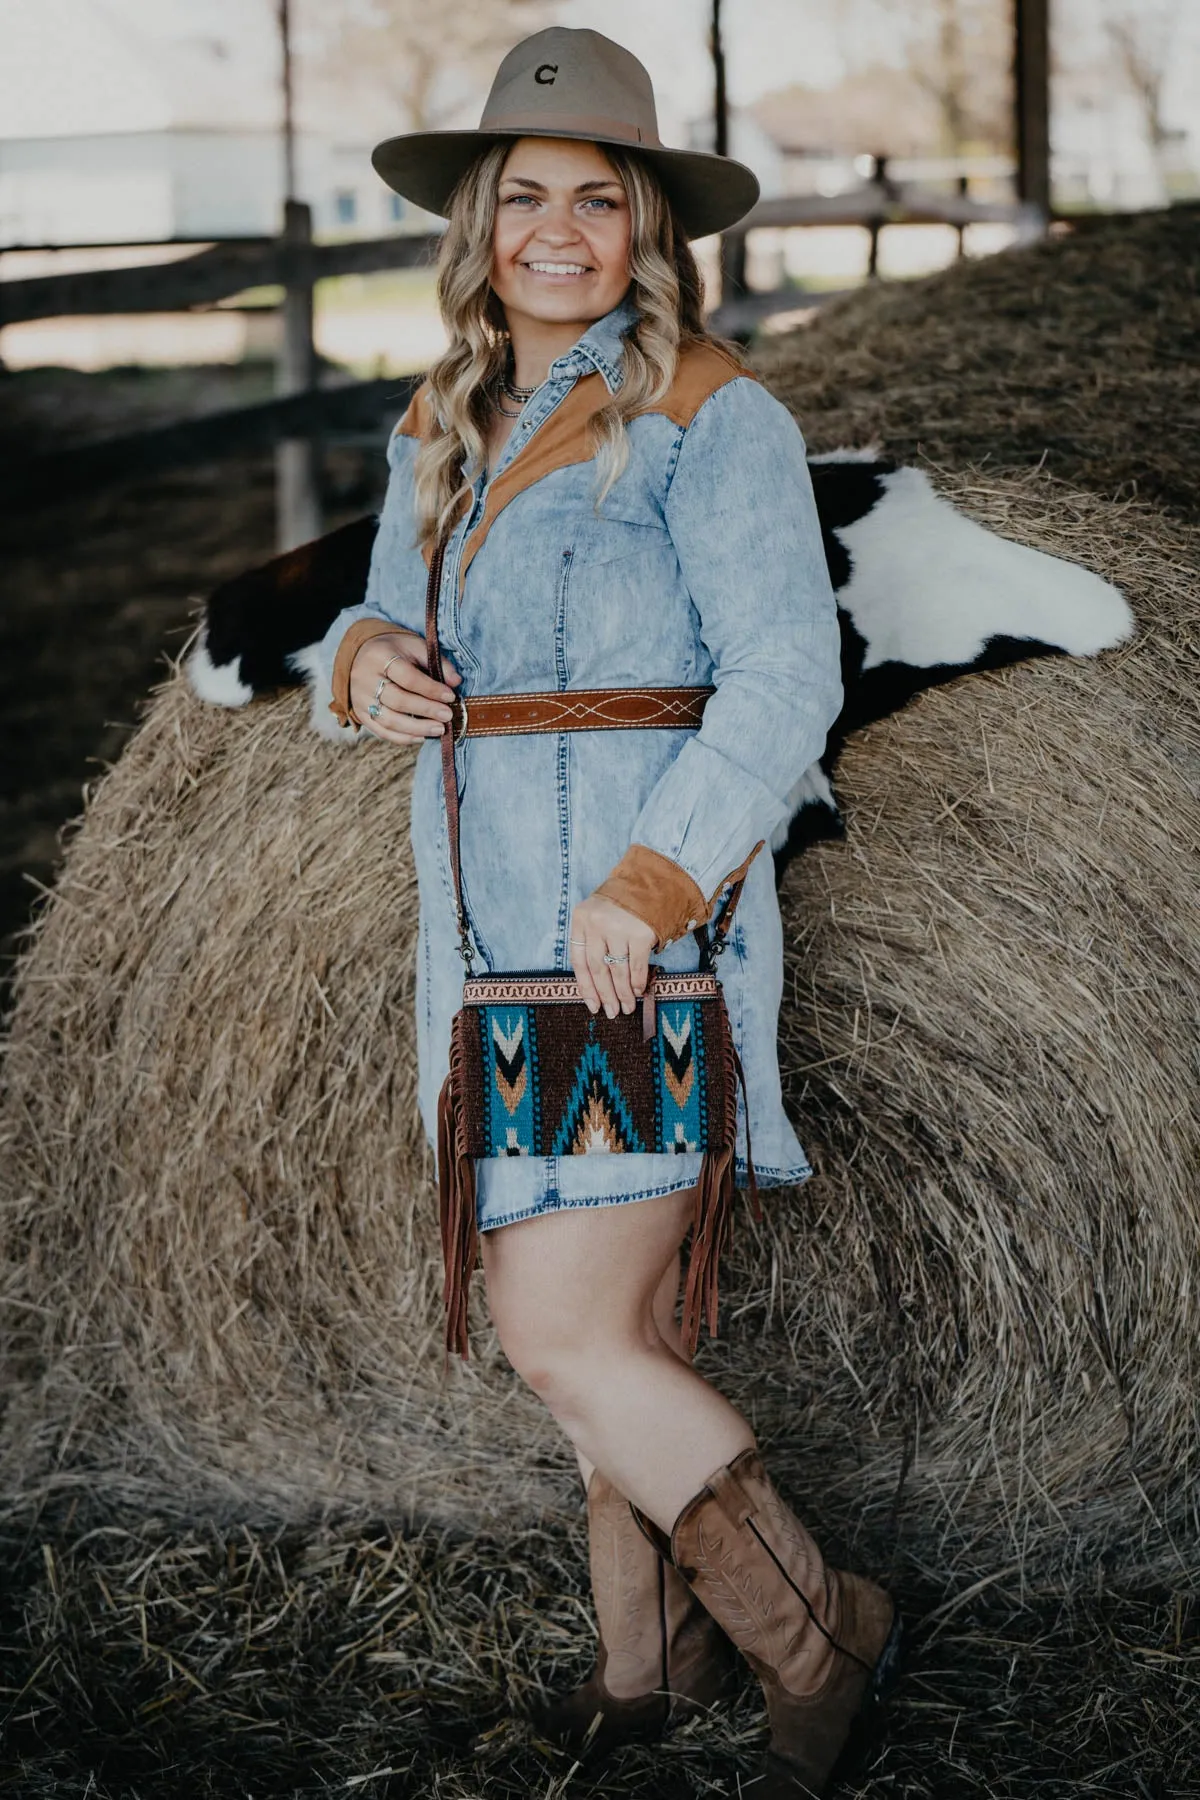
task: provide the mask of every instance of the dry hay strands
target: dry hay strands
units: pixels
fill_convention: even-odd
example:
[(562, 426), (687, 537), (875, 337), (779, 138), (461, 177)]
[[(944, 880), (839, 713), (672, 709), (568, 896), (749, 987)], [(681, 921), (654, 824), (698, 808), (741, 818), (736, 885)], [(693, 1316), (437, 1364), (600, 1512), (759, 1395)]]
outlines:
[[(469, 1373), (451, 1398), (440, 1389), (440, 1266), (431, 1161), (417, 1115), (413, 988), (417, 895), (407, 836), (411, 755), (347, 754), (313, 736), (299, 694), (231, 715), (202, 705), (179, 677), (164, 685), (127, 752), (101, 781), (69, 845), (61, 877), (17, 970), (0, 1124), (7, 1146), (0, 1194), (6, 1410), (0, 1492), (30, 1495), (71, 1485), (105, 1503), (297, 1520), (333, 1507), (474, 1518), (480, 1489), (495, 1494), (498, 1452), (511, 1436), (533, 1453), (558, 1435), (532, 1396), (498, 1390)], [(528, 1511), (530, 1480), (513, 1472), (511, 1503)]]
[[(8, 1579), (0, 1594), (0, 1783), (24, 1800), (172, 1800), (176, 1797), (382, 1795), (387, 1800), (560, 1800), (583, 1791), (636, 1800), (736, 1792), (762, 1745), (762, 1696), (749, 1670), (737, 1700), (678, 1728), (659, 1747), (631, 1747), (594, 1777), (529, 1723), (536, 1702), (583, 1679), (595, 1653), (581, 1506), (570, 1525), (460, 1541), (432, 1532), (404, 1538), (378, 1526), (356, 1532), (171, 1531), (158, 1519), (80, 1534), (65, 1524), (26, 1540), (0, 1538)], [(911, 1647), (880, 1752), (869, 1773), (870, 1787), (942, 1800), (1194, 1793), (1198, 1734), (1193, 1694), (1200, 1667), (1197, 1607), (1178, 1587), (1149, 1594), (1108, 1591), (1070, 1599), (994, 1587), (933, 1606), (928, 1582), (904, 1588)]]
[(754, 365), (796, 414), (814, 452), (876, 441), (903, 462), (925, 457), (949, 466), (1030, 467), (1044, 462), (1050, 474), (1109, 498), (1137, 497), (1196, 519), (1195, 476), (1200, 452), (1200, 203), (1132, 215), (977, 259), (967, 258), (927, 278), (872, 284), (822, 306), (806, 327), (760, 343)]
[[(941, 475), (950, 498), (1011, 537), (1085, 561), (1126, 590), (1142, 627), (1129, 646), (1095, 660), (1047, 659), (936, 689), (848, 745), (838, 780), (849, 833), (798, 863), (783, 894), (788, 958), (780, 1041), (789, 1102), (818, 1174), (797, 1192), (775, 1192), (761, 1231), (743, 1214), (723, 1288), (727, 1337), (699, 1354), (746, 1410), (797, 1501), (838, 1549), (954, 1586), (1000, 1570), (1076, 1583), (1097, 1559), (1179, 1575), (1195, 1543), (1197, 837), (1194, 538), (1150, 510), (1066, 489), (1046, 476)], [(406, 826), (411, 757), (371, 745), (351, 755), (312, 736), (296, 694), (231, 715), (204, 706), (175, 678), (95, 795), (19, 970), (0, 1117), (7, 1393), (0, 1485), (21, 1506), (73, 1489), (94, 1504), (271, 1520), (368, 1513), (506, 1532), (578, 1503), (565, 1441), (496, 1351), (475, 1281), (472, 1363), (442, 1383), (436, 1202), (414, 1096), (414, 885)]]
[[(752, 1250), (728, 1291), (749, 1295), (728, 1372), (735, 1381), (757, 1334), (775, 1392), (759, 1400), (762, 1423), (814, 1511), (839, 1535), (852, 1518), (864, 1549), (875, 1539), (962, 1579), (1003, 1568), (1079, 1582), (1091, 1559), (1178, 1576), (1197, 1562), (1200, 1099), (1194, 1072), (1200, 1007), (1200, 719), (1196, 695), (1197, 537), (1148, 510), (1071, 493), (1037, 475), (991, 477), (980, 471), (938, 477), (941, 490), (984, 525), (1096, 568), (1128, 593), (1140, 626), (1130, 644), (1097, 659), (1050, 658), (941, 687), (849, 741), (838, 777), (848, 836), (810, 851), (790, 872), (783, 895), (788, 971), (780, 1035), (786, 1097), (820, 1168)], [(782, 1424), (787, 1396), (800, 1401), (792, 1430)]]

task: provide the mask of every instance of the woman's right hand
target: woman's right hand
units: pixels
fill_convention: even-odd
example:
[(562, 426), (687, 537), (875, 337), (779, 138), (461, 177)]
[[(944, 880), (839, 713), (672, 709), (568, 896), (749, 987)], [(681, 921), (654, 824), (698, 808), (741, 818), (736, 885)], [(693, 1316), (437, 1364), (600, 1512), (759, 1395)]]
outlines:
[[(425, 671), (427, 662), (424, 637), (398, 628), (395, 632), (380, 634), (368, 639), (357, 652), (350, 672), (349, 693), (354, 713), (368, 732), (386, 741), (406, 745), (420, 743), (425, 737), (441, 735), (452, 715), (448, 703), (453, 697), (453, 687), (461, 682), (461, 676), (444, 654), (441, 663), (444, 685), (434, 682)], [(380, 714), (374, 719), (367, 712), (389, 659), (388, 679), (379, 696)]]

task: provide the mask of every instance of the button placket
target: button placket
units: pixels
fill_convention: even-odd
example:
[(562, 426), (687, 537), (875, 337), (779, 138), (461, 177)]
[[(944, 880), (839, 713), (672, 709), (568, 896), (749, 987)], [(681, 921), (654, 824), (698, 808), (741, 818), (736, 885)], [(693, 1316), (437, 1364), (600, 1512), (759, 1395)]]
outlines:
[[(489, 488), (507, 468), (509, 464), (560, 403), (573, 383), (573, 375), (557, 379), (553, 365), (542, 386), (527, 407), (539, 402), (536, 414), (524, 412), (510, 433), (489, 480), (485, 480), (480, 497), (485, 500)], [(557, 387), (561, 390), (546, 395), (545, 389)]]

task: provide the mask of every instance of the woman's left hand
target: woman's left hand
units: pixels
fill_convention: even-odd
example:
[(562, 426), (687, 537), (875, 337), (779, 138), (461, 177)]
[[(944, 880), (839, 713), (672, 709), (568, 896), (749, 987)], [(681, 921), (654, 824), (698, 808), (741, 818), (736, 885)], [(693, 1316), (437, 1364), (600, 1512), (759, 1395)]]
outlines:
[[(582, 997), (595, 1014), (602, 1004), (609, 1019), (620, 1010), (631, 1013), (645, 988), (649, 971), (649, 953), (657, 939), (654, 929), (629, 911), (605, 897), (592, 894), (575, 907), (571, 916), (569, 953)], [(607, 964), (603, 959), (606, 952), (615, 956), (628, 956), (628, 961)]]

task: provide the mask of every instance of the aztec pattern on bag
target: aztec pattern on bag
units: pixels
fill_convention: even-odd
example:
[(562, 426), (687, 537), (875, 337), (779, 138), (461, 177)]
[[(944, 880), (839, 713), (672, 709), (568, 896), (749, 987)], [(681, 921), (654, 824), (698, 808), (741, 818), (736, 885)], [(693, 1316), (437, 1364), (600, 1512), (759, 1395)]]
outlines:
[(678, 1153), (703, 1151), (709, 1144), (710, 1125), (722, 1138), (726, 1131), (723, 1083), (727, 1074), (723, 1050), (729, 1024), (716, 978), (699, 974), (658, 979), (651, 1040), (645, 1039), (643, 1007), (609, 1020), (605, 1013), (590, 1014), (582, 1003), (562, 1004), (522, 995), (511, 978), (504, 983), (514, 997), (497, 996), (464, 1005), (480, 1055), (468, 1058), (463, 1113), (469, 1155), (562, 1155), (633, 1152)]
[[(468, 1290), (478, 1253), (475, 1158), (494, 1154), (581, 1154), (628, 1149), (701, 1151), (681, 1330), (686, 1354), (695, 1350), (702, 1315), (716, 1334), (718, 1265), (731, 1235), (735, 1188), (738, 1090), (746, 1104), (746, 1087), (719, 979), (711, 969), (663, 975), (656, 969), (633, 1013), (591, 1014), (579, 997), (574, 975), (561, 970), (466, 977), (462, 1005), (452, 1020), (449, 1067), (438, 1097), (437, 1162), (447, 1350), (468, 1357)], [(756, 1220), (761, 1220), (746, 1111), (747, 1201)]]

